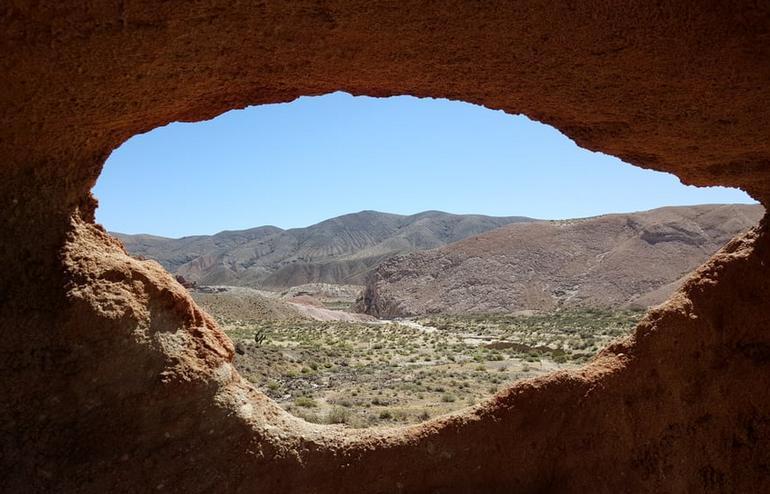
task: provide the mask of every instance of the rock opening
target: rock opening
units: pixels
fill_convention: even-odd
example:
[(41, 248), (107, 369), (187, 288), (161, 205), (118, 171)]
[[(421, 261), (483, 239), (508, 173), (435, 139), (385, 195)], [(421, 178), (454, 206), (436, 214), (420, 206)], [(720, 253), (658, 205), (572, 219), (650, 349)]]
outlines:
[(294, 420), (245, 383), (232, 368), (233, 345), (167, 272), (127, 256), (120, 245), (93, 224), (94, 201), (88, 194), (108, 153), (128, 137), (172, 121), (206, 119), (229, 109), (339, 90), (378, 96), (401, 94), (457, 98), (549, 122), (588, 149), (602, 150), (639, 166), (672, 172), (689, 184), (738, 186), (766, 205), (770, 195), (770, 109), (765, 83), (770, 79), (770, 15), (761, 7), (677, 3), (668, 6), (516, 3), (483, 8), (475, 4), (403, 7), (341, 3), (235, 4), (211, 0), (182, 8), (174, 2), (64, 6), (55, 2), (3, 7), (0, 19), (1, 70), (0, 149), (1, 258), (6, 261), (0, 284), (2, 342), (0, 426), (0, 477), (7, 492), (83, 492), (168, 490), (190, 492), (360, 492), (362, 485), (372, 492), (719, 491), (755, 492), (768, 484), (768, 316), (770, 254), (767, 221), (733, 241), (708, 261), (667, 304), (645, 316), (630, 339), (608, 348), (589, 367), (518, 385), (466, 413), (402, 430), (348, 434)]

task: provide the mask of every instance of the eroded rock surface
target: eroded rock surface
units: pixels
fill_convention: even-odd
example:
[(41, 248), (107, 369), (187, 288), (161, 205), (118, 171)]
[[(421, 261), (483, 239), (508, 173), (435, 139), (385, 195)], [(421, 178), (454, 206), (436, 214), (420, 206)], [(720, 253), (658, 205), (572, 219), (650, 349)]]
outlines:
[(690, 273), (732, 238), (754, 226), (764, 216), (764, 208), (756, 205), (702, 205), (659, 208), (646, 212), (606, 215), (590, 218), (508, 225), (440, 248), (394, 258), (380, 265), (370, 276), (357, 305), (359, 311), (386, 318), (441, 313), (457, 314), (549, 310), (573, 307), (615, 308), (646, 308), (664, 302), (677, 290)]
[(767, 205), (770, 198), (770, 108), (767, 85), (770, 75), (770, 13), (763, 3), (673, 2), (669, 5), (524, 1), (505, 3), (235, 2), (8, 2), (0, 8), (0, 232), (0, 329), (0, 490), (8, 492), (530, 492), (568, 491), (657, 492), (759, 492), (770, 483), (770, 434), (769, 239), (766, 223), (730, 244), (700, 269), (670, 301), (644, 318), (633, 337), (608, 349), (582, 370), (519, 383), (472, 411), (407, 429), (355, 433), (294, 420), (232, 371), (232, 344), (175, 280), (152, 261), (133, 260), (93, 222), (94, 200), (88, 195), (108, 154), (130, 136), (176, 120), (203, 120), (230, 109), (340, 90), (377, 96), (404, 94), (462, 99), (551, 123), (585, 147), (615, 155), (637, 165), (675, 173), (688, 184), (739, 186)]

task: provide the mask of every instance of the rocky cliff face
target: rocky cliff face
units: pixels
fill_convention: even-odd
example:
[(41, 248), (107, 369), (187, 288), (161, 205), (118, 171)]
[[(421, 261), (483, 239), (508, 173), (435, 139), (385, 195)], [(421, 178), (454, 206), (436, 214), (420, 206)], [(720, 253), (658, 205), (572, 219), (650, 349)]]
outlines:
[(568, 306), (609, 307), (647, 307), (664, 302), (679, 286), (686, 276), (732, 238), (756, 224), (765, 212), (761, 206), (739, 205), (668, 207), (640, 213), (610, 215), (578, 220), (539, 222), (511, 225), (443, 247), (396, 258), (384, 263), (370, 276), (357, 306), (359, 311), (380, 317), (393, 317), (437, 313), (510, 312), (521, 310), (546, 310)]
[(767, 221), (727, 245), (694, 273), (666, 304), (648, 313), (631, 337), (612, 346), (583, 368), (516, 384), (463, 413), (400, 430), (347, 431), (294, 420), (234, 372), (232, 343), (168, 273), (153, 261), (135, 260), (92, 221), (95, 202), (89, 193), (108, 154), (127, 138), (173, 121), (199, 121), (236, 108), (340, 90), (377, 96), (404, 94), (460, 99), (551, 123), (586, 148), (618, 156), (635, 165), (673, 173), (688, 184), (739, 186), (767, 206), (770, 202), (770, 105), (766, 82), (770, 79), (770, 11), (758, 2), (426, 2), (262, 2), (56, 2), (5, 2), (0, 8), (0, 257), (5, 268), (0, 276), (0, 490), (7, 492), (270, 492), (293, 493), (422, 492), (764, 492), (770, 482), (770, 303), (770, 239)]

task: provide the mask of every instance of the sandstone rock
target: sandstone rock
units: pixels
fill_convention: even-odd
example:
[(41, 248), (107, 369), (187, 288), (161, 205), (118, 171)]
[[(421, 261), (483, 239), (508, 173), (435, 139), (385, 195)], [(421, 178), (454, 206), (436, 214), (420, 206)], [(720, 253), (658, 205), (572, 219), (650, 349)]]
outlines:
[(0, 283), (0, 480), (4, 492), (330, 492), (763, 492), (770, 483), (770, 332), (770, 238), (766, 221), (716, 254), (665, 305), (649, 313), (630, 338), (615, 345), (580, 370), (519, 383), (469, 411), (402, 430), (346, 431), (293, 419), (232, 371), (233, 344), (158, 263), (133, 259), (92, 221), (96, 202), (89, 193), (108, 154), (129, 137), (171, 122), (203, 120), (235, 108), (339, 90), (376, 96), (403, 94), (460, 99), (551, 123), (586, 148), (618, 156), (635, 165), (674, 173), (687, 184), (739, 186), (767, 206), (770, 202), (770, 92), (770, 16), (766, 5), (755, 2), (414, 2), (202, 2), (6, 2), (0, 9), (0, 233), (0, 258), (5, 262)]

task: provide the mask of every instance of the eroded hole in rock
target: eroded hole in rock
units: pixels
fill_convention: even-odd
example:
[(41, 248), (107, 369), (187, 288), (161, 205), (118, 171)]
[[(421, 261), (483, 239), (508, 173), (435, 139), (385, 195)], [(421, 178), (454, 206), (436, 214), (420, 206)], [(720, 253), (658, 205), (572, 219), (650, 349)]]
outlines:
[(290, 412), (309, 421), (363, 427), (419, 422), (483, 401), (513, 381), (583, 364), (612, 340), (627, 335), (647, 307), (664, 301), (689, 273), (732, 237), (756, 224), (764, 211), (741, 192), (724, 189), (698, 189), (681, 186), (674, 177), (631, 167), (614, 158), (583, 150), (553, 129), (527, 120), (463, 103), (405, 97), (378, 100), (336, 94), (229, 113), (200, 124), (175, 124), (132, 139), (112, 155), (94, 192), (102, 200), (97, 219), (120, 238), (130, 253), (160, 262), (222, 326), (236, 344), (236, 366), (243, 375)]

